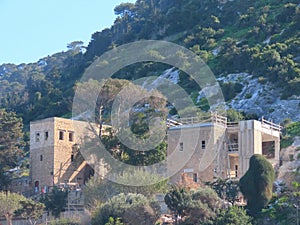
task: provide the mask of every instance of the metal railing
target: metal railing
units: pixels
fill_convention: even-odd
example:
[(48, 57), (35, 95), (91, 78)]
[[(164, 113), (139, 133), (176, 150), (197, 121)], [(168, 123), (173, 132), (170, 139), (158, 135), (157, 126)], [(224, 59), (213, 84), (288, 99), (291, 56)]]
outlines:
[(239, 151), (239, 147), (238, 143), (230, 143), (226, 146), (228, 147), (228, 151), (231, 152), (238, 152)]
[(181, 124), (194, 124), (207, 123), (209, 122), (219, 124), (225, 126), (227, 126), (227, 119), (226, 117), (215, 114), (210, 114), (210, 115), (198, 117), (193, 117), (181, 118), (180, 121)]
[(280, 132), (281, 132), (282, 128), (283, 127), (270, 121), (266, 120), (262, 117), (261, 122), (263, 127), (274, 130)]

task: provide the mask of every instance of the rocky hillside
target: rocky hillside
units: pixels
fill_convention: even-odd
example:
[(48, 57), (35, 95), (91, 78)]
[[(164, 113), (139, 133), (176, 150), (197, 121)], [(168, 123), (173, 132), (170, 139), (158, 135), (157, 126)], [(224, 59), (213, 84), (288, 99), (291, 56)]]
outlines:
[[(83, 46), (79, 40), (68, 44), (69, 50), (46, 57), (34, 63), (17, 65), (11, 64), (0, 65), (0, 107), (17, 112), (24, 120), (26, 124), (31, 120), (53, 116), (69, 116), (71, 109), (75, 83), (82, 75), (85, 69), (99, 56), (116, 46), (134, 41), (147, 39), (167, 40), (183, 46), (191, 50), (201, 57), (210, 67), (220, 82), (227, 106), (249, 114), (255, 114), (279, 122), (287, 118), (297, 121), (299, 117), (297, 111), (299, 107), (300, 85), (300, 4), (299, 0), (236, 0), (230, 1), (222, 0), (188, 0), (184, 1), (176, 0), (137, 0), (135, 4), (129, 3), (124, 3), (114, 7), (117, 18), (111, 27), (94, 33), (88, 46)], [(159, 76), (171, 68), (167, 65), (148, 63), (140, 63), (126, 67), (114, 75), (118, 78), (132, 80), (145, 76)], [(188, 92), (202, 110), (209, 110), (203, 99), (199, 98), (200, 87), (186, 74), (180, 71), (172, 75), (174, 80)]]

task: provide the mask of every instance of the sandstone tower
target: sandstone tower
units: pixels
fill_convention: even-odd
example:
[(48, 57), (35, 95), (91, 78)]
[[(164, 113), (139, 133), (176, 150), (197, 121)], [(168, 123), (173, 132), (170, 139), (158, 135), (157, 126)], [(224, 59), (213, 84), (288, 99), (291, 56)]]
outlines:
[(30, 123), (30, 153), (31, 177), (32, 183), (36, 192), (39, 191), (46, 190), (50, 187), (67, 183), (72, 183), (78, 185), (83, 185), (92, 174), (93, 176), (93, 170), (82, 157), (78, 159), (80, 145), (83, 141), (85, 137), (94, 135), (92, 131), (89, 123), (85, 122), (54, 117), (36, 121)]

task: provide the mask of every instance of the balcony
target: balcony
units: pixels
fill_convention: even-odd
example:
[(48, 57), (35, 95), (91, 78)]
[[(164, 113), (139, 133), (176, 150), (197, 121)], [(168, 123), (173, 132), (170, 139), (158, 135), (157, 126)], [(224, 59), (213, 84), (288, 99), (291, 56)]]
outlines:
[(238, 154), (239, 150), (239, 148), (238, 143), (231, 143), (227, 145), (229, 155), (230, 154), (234, 154), (234, 155)]

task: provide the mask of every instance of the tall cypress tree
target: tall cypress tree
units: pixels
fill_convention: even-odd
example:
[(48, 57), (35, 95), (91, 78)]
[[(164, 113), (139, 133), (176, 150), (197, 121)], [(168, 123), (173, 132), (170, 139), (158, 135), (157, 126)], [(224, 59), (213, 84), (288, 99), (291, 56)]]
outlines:
[(273, 168), (271, 164), (264, 156), (255, 154), (250, 159), (250, 165), (248, 170), (245, 174), (240, 180), (239, 183), (240, 189), (244, 196), (247, 200), (247, 207), (249, 210), (251, 215), (255, 215), (260, 212), (262, 208), (268, 204), (272, 197), (272, 193), (273, 183), (275, 179), (275, 173)]

